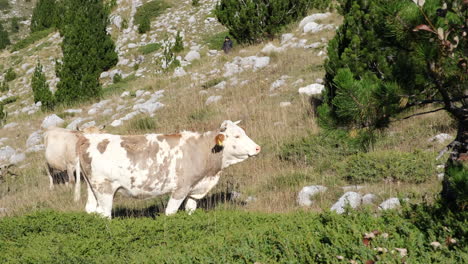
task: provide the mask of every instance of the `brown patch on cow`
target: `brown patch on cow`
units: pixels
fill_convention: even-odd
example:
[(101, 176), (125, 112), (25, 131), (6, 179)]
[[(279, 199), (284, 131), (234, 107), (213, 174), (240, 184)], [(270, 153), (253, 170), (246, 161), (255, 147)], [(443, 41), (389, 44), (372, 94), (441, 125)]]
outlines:
[(134, 167), (138, 167), (140, 169), (148, 169), (148, 162), (150, 159), (154, 163), (157, 154), (159, 150), (159, 146), (157, 143), (149, 142), (148, 141), (145, 135), (137, 135), (133, 136), (121, 136), (122, 140), (120, 146), (125, 149), (128, 157)]
[(100, 142), (97, 146), (97, 148), (101, 154), (104, 153), (110, 141), (108, 139), (104, 139), (104, 140)]
[(95, 184), (95, 190), (96, 188), (99, 193), (111, 194), (114, 194), (114, 189), (113, 189), (111, 181), (107, 179), (105, 179), (104, 182), (97, 184)]
[(169, 134), (167, 135), (161, 135), (157, 136), (157, 139), (160, 141), (164, 141), (164, 140), (169, 144), (170, 148), (173, 148), (179, 145), (180, 144), (180, 140), (182, 136), (181, 134)]
[(91, 167), (92, 159), (89, 154), (89, 151), (90, 143), (88, 139), (81, 135), (77, 134), (77, 138), (78, 138), (76, 145), (76, 155), (79, 157), (80, 163), (84, 173), (89, 176), (91, 176)]

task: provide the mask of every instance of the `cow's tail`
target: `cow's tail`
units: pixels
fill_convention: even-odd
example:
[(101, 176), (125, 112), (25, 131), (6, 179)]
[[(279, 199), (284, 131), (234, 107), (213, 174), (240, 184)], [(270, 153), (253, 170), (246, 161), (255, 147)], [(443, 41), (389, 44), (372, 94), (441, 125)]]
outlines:
[(81, 178), (81, 174), (82, 174), (85, 181), (89, 190), (91, 190), (91, 192), (88, 191), (88, 195), (93, 195), (95, 200), (97, 201), (97, 197), (95, 193), (94, 189), (93, 189), (88, 176), (85, 169), (82, 167), (82, 163), (80, 162), (80, 158), (81, 156), (79, 151), (77, 149), (76, 167), (77, 181), (75, 187), (75, 194), (76, 192), (80, 193), (81, 191), (81, 180), (77, 179), (80, 178)]
[[(77, 202), (80, 200), (81, 192), (81, 165), (79, 159), (79, 155), (77, 155), (76, 160), (75, 169), (76, 177), (74, 195), (74, 201)], [(84, 169), (83, 172), (84, 174)]]

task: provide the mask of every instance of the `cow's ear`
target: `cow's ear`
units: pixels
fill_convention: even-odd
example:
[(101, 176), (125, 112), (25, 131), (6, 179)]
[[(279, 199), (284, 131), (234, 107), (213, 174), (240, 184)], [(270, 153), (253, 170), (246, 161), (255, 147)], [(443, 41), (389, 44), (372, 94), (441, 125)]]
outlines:
[(222, 134), (218, 134), (215, 138), (215, 145), (212, 149), (212, 153), (218, 153), (222, 151), (224, 147), (223, 144), (223, 143), (225, 136)]

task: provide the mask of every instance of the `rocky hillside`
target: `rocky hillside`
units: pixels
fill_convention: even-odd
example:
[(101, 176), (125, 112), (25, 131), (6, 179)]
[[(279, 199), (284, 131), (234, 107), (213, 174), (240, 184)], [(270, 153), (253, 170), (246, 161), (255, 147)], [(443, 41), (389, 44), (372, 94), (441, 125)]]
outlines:
[[(31, 77), (38, 60), (42, 64), (51, 90), (55, 90), (58, 79), (55, 75), (55, 61), (61, 59), (60, 34), (55, 32), (19, 51), (0, 53), (2, 71), (12, 68), (18, 77), (9, 83), (9, 91), (0, 95), (8, 115), (0, 132), (0, 162), (2, 169), (0, 180), (0, 207), (12, 214), (23, 212), (31, 208), (48, 207), (60, 210), (84, 210), (84, 200), (79, 204), (72, 203), (69, 189), (48, 190), (48, 181), (44, 168), (42, 135), (47, 127), (54, 125), (73, 129), (105, 124), (107, 132), (125, 134), (158, 132), (169, 133), (180, 130), (201, 130), (214, 129), (225, 119), (242, 120), (248, 134), (263, 147), (262, 156), (228, 170), (216, 193), (228, 188), (235, 191), (251, 210), (276, 211), (287, 211), (298, 207), (298, 194), (304, 185), (311, 185), (299, 195), (299, 204), (317, 210), (330, 207), (346, 190), (355, 191), (339, 200), (346, 200), (352, 196), (362, 204), (362, 195), (372, 193), (373, 197), (369, 203), (377, 205), (389, 198), (400, 196), (420, 200), (424, 192), (437, 193), (439, 186), (435, 172), (427, 177), (433, 180), (421, 184), (377, 183), (341, 188), (349, 184), (339, 174), (331, 162), (341, 162), (340, 157), (328, 158), (324, 156), (316, 163), (304, 165), (281, 160), (278, 155), (283, 144), (317, 133), (318, 129), (308, 98), (322, 92), (323, 62), (326, 57), (326, 47), (341, 19), (335, 12), (323, 13), (311, 11), (310, 16), (291, 26), (276, 39), (258, 45), (241, 47), (236, 45), (229, 55), (220, 51), (220, 41), (227, 32), (211, 13), (217, 0), (201, 0), (199, 6), (194, 7), (191, 0), (174, 0), (162, 14), (151, 21), (151, 31), (140, 35), (134, 21), (135, 11), (147, 1), (118, 0), (110, 18), (111, 23), (108, 30), (115, 42), (119, 58), (118, 66), (100, 75), (104, 90), (104, 98), (97, 102), (58, 109), (53, 113), (40, 112), (40, 103), (34, 104), (31, 89)], [(417, 148), (434, 154), (454, 131), (444, 113), (414, 122), (400, 123), (391, 129), (392, 137), (386, 137), (375, 148), (382, 151), (393, 150), (410, 152)], [(178, 30), (183, 38), (184, 50), (176, 55), (181, 66), (168, 71), (165, 64), (164, 47), (174, 42)], [(120, 206), (148, 207), (152, 202), (141, 202), (119, 198)], [(309, 200), (313, 190), (323, 190), (321, 186), (327, 186), (331, 191), (320, 193), (315, 203)], [(449, 133), (443, 138), (431, 139), (439, 132)], [(430, 129), (420, 129), (424, 123), (430, 123)], [(342, 210), (343, 205), (335, 205), (337, 211)], [(124, 78), (116, 83), (116, 75)]]

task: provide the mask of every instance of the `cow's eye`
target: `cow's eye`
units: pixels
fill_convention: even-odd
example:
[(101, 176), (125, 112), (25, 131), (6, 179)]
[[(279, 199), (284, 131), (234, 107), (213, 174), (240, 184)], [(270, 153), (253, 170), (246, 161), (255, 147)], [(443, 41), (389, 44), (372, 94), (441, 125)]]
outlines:
[(234, 137), (236, 138), (240, 138), (240, 136), (238, 135), (236, 136)]

